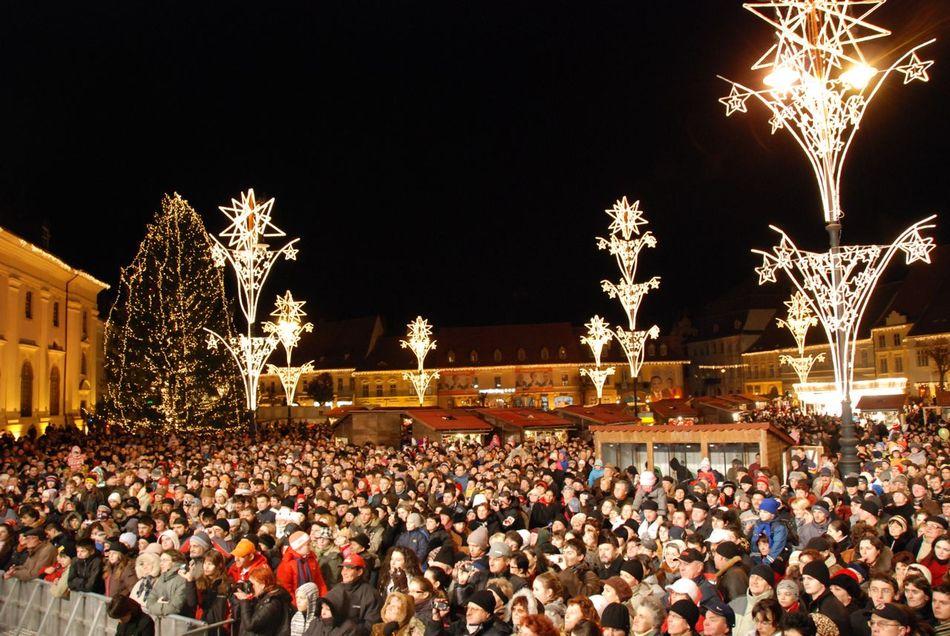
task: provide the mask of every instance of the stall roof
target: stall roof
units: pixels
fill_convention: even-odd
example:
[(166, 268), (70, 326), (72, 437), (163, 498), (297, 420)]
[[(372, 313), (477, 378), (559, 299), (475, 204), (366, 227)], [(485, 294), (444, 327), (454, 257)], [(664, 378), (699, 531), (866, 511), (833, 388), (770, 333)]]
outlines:
[(740, 410), (738, 405), (721, 397), (704, 396), (702, 397), (693, 398), (691, 402), (692, 408), (705, 406), (725, 411), (732, 413)]
[(479, 408), (475, 411), (485, 416), (490, 417), (519, 428), (561, 428), (573, 426), (572, 422), (555, 414), (538, 409), (512, 408)]
[(489, 432), (492, 427), (488, 422), (467, 411), (459, 409), (424, 409), (411, 409), (405, 410), (406, 415), (426, 426), (440, 432), (465, 431), (475, 432), (480, 431)]
[(678, 425), (674, 424), (642, 425), (629, 425), (625, 426), (611, 425), (592, 425), (589, 429), (593, 432), (629, 432), (642, 433), (646, 440), (651, 434), (672, 432), (695, 431), (697, 434), (701, 432), (723, 432), (753, 430), (765, 430), (770, 434), (782, 440), (790, 445), (795, 445), (796, 441), (784, 431), (769, 422), (754, 422), (750, 423), (693, 424)]
[(902, 393), (895, 395), (868, 395), (862, 396), (855, 407), (856, 409), (864, 411), (899, 411), (903, 408), (906, 398)]
[(562, 414), (587, 420), (595, 424), (633, 424), (640, 420), (624, 406), (617, 404), (601, 404), (588, 406), (578, 405), (572, 405), (556, 409)]
[(698, 418), (700, 414), (688, 404), (685, 399), (663, 399), (651, 403), (651, 409), (655, 415), (665, 419), (681, 417), (688, 418)]
[(937, 390), (935, 400), (935, 405), (941, 407), (950, 407), (950, 391), (944, 390)]

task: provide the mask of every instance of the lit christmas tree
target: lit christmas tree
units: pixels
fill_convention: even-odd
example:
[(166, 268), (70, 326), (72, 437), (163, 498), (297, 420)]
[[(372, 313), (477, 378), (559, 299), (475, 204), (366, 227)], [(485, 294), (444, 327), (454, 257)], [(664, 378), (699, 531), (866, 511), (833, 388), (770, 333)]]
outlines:
[(241, 391), (237, 369), (230, 355), (224, 350), (208, 351), (205, 328), (229, 335), (233, 330), (221, 269), (215, 266), (211, 250), (212, 244), (200, 216), (177, 194), (163, 197), (162, 208), (147, 229), (133, 262), (122, 270), (118, 296), (109, 314), (105, 332), (105, 366), (108, 382), (107, 409), (113, 419), (126, 425), (159, 427), (168, 430), (191, 430), (233, 426), (240, 423)]

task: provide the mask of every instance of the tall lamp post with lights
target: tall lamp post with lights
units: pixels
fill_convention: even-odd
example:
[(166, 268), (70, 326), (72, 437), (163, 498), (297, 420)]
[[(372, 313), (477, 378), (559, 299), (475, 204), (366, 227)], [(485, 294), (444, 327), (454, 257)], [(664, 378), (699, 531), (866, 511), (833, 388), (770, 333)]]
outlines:
[(230, 266), (234, 272), (237, 286), (239, 304), (246, 321), (246, 333), (228, 338), (209, 329), (207, 344), (210, 350), (222, 343), (235, 360), (242, 376), (251, 433), (256, 433), (257, 394), (260, 376), (267, 360), (281, 340), (273, 332), (260, 336), (254, 335), (258, 301), (260, 293), (273, 265), (281, 256), (286, 260), (295, 260), (298, 252), (294, 246), (299, 239), (292, 239), (279, 249), (273, 250), (266, 239), (286, 237), (285, 233), (270, 222), (274, 198), (259, 203), (253, 190), (240, 194), (240, 200), (232, 199), (231, 205), (218, 208), (227, 216), (231, 224), (219, 234), (220, 239), (226, 240), (226, 245), (213, 236), (212, 256), (218, 267)]
[(784, 231), (771, 226), (779, 235), (778, 244), (768, 251), (752, 250), (764, 259), (756, 270), (760, 284), (776, 281), (776, 272), (781, 268), (804, 297), (828, 336), (837, 390), (841, 398), (841, 467), (843, 475), (858, 473), (857, 438), (850, 404), (857, 332), (871, 295), (883, 271), (898, 251), (904, 253), (906, 263), (929, 262), (934, 239), (922, 237), (921, 231), (933, 228), (933, 215), (910, 226), (889, 245), (841, 245), (843, 211), (839, 202), (843, 164), (866, 109), (885, 81), (896, 72), (903, 76), (904, 85), (914, 80), (927, 81), (931, 61), (922, 61), (918, 52), (933, 39), (913, 47), (884, 69), (875, 68), (861, 51), (861, 44), (891, 34), (868, 19), (886, 0), (775, 0), (747, 3), (743, 6), (770, 25), (776, 36), (775, 42), (750, 68), (766, 73), (761, 90), (724, 78), (731, 86), (729, 94), (720, 99), (728, 115), (749, 111), (746, 102), (753, 97), (771, 113), (771, 131), (786, 130), (802, 148), (815, 174), (829, 242), (828, 252), (801, 251)]
[(288, 425), (291, 421), (296, 388), (302, 375), (312, 372), (314, 368), (312, 360), (298, 366), (291, 366), (292, 351), (298, 344), (303, 332), (313, 332), (313, 324), (309, 322), (302, 322), (306, 315), (302, 308), (306, 301), (296, 301), (289, 290), (282, 296), (278, 296), (276, 302), (276, 308), (271, 314), (276, 320), (263, 324), (263, 332), (275, 336), (283, 347), (286, 355), (286, 366), (279, 366), (272, 364), (267, 364), (268, 372), (277, 375), (284, 390), (288, 412)]

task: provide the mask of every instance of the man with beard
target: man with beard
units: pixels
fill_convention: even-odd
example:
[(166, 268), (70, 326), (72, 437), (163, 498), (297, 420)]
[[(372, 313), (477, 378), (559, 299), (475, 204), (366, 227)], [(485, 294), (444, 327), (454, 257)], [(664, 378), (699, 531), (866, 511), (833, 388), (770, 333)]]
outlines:
[(595, 566), (594, 570), (598, 578), (602, 581), (617, 575), (618, 577), (623, 560), (620, 554), (618, 539), (612, 534), (607, 531), (602, 531), (600, 537), (597, 549), (598, 561)]

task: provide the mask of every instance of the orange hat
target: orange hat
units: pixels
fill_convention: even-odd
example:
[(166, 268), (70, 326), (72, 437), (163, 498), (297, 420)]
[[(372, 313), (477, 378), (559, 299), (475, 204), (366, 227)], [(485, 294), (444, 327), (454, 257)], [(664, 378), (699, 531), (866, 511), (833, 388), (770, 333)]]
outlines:
[(232, 551), (231, 555), (237, 558), (243, 558), (255, 552), (256, 550), (255, 545), (249, 539), (241, 539)]
[(350, 553), (342, 563), (342, 567), (359, 568), (365, 568), (366, 564), (365, 560), (359, 555), (354, 553)]

